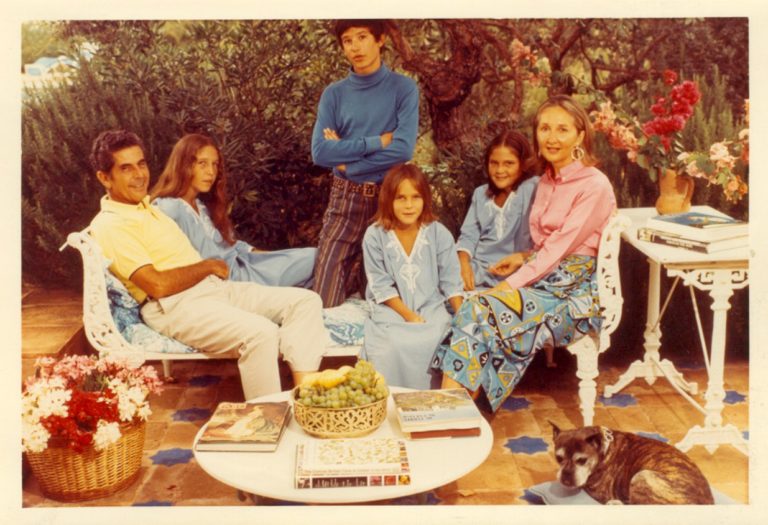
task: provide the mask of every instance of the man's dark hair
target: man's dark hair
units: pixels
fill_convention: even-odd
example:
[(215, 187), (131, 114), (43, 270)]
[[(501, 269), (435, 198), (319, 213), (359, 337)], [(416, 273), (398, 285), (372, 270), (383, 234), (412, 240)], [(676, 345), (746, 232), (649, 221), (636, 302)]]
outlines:
[(106, 173), (110, 171), (114, 165), (114, 160), (113, 153), (132, 146), (138, 146), (145, 152), (144, 145), (139, 137), (132, 132), (124, 130), (108, 130), (100, 133), (93, 143), (89, 159), (92, 167), (95, 172), (101, 171)]
[(340, 19), (335, 21), (333, 31), (340, 45), (342, 42), (342, 34), (352, 27), (360, 27), (367, 28), (378, 42), (387, 29), (388, 22), (384, 20), (374, 19)]

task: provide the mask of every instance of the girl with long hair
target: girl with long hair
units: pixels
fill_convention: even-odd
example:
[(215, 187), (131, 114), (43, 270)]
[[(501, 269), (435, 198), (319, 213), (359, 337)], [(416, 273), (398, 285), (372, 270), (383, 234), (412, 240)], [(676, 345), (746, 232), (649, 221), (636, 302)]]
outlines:
[(174, 220), (188, 237), (203, 258), (220, 258), (228, 263), (230, 280), (254, 282), (269, 286), (284, 286), (311, 287), (316, 248), (297, 248), (273, 251), (262, 251), (243, 241), (235, 239), (233, 227), (228, 215), (229, 203), (227, 191), (227, 175), (221, 151), (211, 138), (198, 134), (187, 134), (178, 141), (173, 148), (162, 174), (150, 192), (153, 203)]
[(488, 181), (475, 189), (457, 241), (457, 247), (465, 291), (496, 286), (503, 277), (490, 273), (488, 268), (510, 253), (530, 251), (532, 244), (528, 223), (531, 203), (540, 177), (534, 176), (529, 164), (533, 161), (531, 147), (525, 136), (516, 131), (504, 131), (495, 137), (486, 148), (484, 159), (484, 169)]

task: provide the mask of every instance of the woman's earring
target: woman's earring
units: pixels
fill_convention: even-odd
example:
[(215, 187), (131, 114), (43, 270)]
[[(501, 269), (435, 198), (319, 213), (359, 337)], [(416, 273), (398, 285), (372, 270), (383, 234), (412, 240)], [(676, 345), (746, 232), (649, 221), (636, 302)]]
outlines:
[(571, 150), (571, 156), (574, 161), (578, 161), (583, 159), (585, 155), (585, 151), (580, 144), (576, 146)]

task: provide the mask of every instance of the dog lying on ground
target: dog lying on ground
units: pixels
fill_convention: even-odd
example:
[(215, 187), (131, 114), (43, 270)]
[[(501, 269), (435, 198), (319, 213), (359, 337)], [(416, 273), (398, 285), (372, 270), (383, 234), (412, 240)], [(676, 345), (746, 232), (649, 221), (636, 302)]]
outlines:
[(562, 431), (552, 422), (555, 456), (559, 466), (557, 478), (562, 485), (573, 488), (582, 488), (593, 498), (601, 503), (622, 504), (713, 504), (713, 497), (708, 483), (699, 469), (685, 454), (672, 446), (656, 440), (597, 426), (584, 427), (579, 429)]

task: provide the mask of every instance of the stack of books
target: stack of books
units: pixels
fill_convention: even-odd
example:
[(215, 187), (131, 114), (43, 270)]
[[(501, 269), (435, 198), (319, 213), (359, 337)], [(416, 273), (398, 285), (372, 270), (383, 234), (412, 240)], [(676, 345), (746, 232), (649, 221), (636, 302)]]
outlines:
[(442, 389), (393, 393), (392, 398), (395, 405), (398, 421), (402, 431), (411, 439), (479, 436), (482, 416), (474, 402), (465, 389)]
[(219, 404), (207, 425), (203, 433), (195, 446), (197, 450), (202, 451), (270, 452), (277, 449), (280, 439), (289, 421), (291, 408), (289, 402), (244, 403), (237, 403), (225, 402)]
[(748, 223), (723, 215), (717, 215), (699, 212), (687, 212), (679, 214), (654, 216), (648, 219), (645, 227), (639, 228), (637, 234), (639, 240), (675, 247), (683, 248), (703, 253), (713, 253), (725, 250), (748, 247)]
[(320, 488), (394, 486), (411, 484), (411, 474), (405, 440), (391, 438), (380, 438), (378, 439), (323, 439), (311, 440), (297, 444), (295, 476), (295, 488), (300, 489)]

